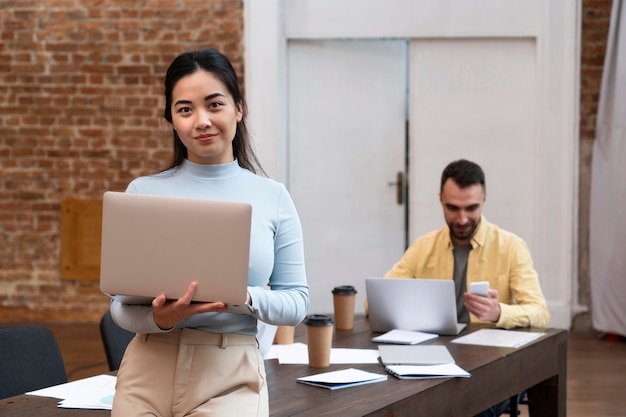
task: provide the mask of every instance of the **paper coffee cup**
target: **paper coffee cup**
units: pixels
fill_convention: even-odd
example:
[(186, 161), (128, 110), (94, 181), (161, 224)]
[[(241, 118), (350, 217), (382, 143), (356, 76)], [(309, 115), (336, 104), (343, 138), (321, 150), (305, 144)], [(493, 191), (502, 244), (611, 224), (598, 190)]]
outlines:
[(274, 340), (274, 344), (292, 344), (294, 341), (294, 336), (295, 326), (277, 326), (276, 332)]
[(333, 298), (335, 322), (335, 326), (337, 330), (349, 330), (353, 329), (355, 304), (357, 290), (352, 286), (345, 285), (347, 286), (340, 286), (336, 287), (332, 290)]
[(307, 339), (307, 344), (309, 363), (309, 367), (314, 368), (324, 368), (330, 366), (330, 355), (332, 344), (333, 328), (334, 322), (330, 316), (317, 314), (307, 316), (303, 323), (306, 325)]

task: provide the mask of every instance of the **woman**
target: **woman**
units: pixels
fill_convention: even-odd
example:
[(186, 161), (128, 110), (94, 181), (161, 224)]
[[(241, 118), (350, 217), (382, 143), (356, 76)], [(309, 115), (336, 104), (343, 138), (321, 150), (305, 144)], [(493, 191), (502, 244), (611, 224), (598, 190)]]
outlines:
[[(264, 364), (255, 336), (258, 320), (277, 325), (296, 325), (305, 318), (309, 305), (300, 222), (291, 198), (283, 185), (256, 174), (262, 171), (252, 149), (245, 125), (246, 107), (238, 85), (237, 77), (229, 61), (214, 48), (180, 54), (169, 66), (165, 79), (165, 118), (173, 127), (174, 156), (171, 165), (164, 172), (132, 180), (126, 192), (247, 202), (253, 206), (247, 301), (254, 315), (230, 314), (223, 302), (190, 303), (197, 284), (190, 284), (184, 296), (177, 300), (167, 300), (165, 294), (156, 297), (150, 306), (126, 305), (114, 300), (111, 305), (112, 316), (120, 326), (137, 334), (128, 347), (119, 370), (112, 416), (238, 416), (268, 416), (269, 410)], [(175, 257), (176, 244), (172, 242), (172, 252)], [(262, 288), (267, 284), (271, 291)]]

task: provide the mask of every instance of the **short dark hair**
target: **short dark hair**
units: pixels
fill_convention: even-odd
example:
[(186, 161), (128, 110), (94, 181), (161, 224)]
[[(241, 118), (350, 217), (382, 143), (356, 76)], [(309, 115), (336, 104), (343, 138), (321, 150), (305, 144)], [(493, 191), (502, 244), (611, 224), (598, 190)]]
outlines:
[(448, 164), (442, 173), (440, 188), (440, 192), (442, 192), (444, 185), (448, 179), (452, 179), (460, 188), (465, 188), (479, 183), (486, 192), (485, 176), (481, 167), (476, 163), (463, 159), (459, 159)]

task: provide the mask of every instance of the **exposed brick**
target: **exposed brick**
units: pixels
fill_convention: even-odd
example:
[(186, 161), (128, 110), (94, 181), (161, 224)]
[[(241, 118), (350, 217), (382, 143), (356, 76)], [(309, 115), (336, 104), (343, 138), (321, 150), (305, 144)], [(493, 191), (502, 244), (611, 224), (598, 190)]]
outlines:
[[(225, 27), (213, 10), (230, 10), (231, 18), (243, 22), (243, 4), (221, 0), (207, 0), (193, 4), (193, 17), (189, 12), (190, 4), (177, 0), (153, 0), (141, 3), (131, 0), (8, 0), (3, 3), (0, 18), (0, 160), (0, 277), (2, 282), (0, 296), (0, 320), (36, 320), (97, 321), (108, 307), (109, 299), (101, 294), (97, 282), (60, 280), (59, 252), (60, 204), (64, 198), (100, 198), (105, 190), (123, 191), (132, 178), (162, 169), (171, 158), (170, 127), (161, 121), (163, 74), (174, 56), (182, 51), (217, 43), (211, 40), (217, 27)], [(243, 60), (243, 52), (238, 48), (224, 51), (239, 67)], [(229, 37), (241, 44), (243, 23), (233, 26)], [(192, 36), (192, 32), (202, 33), (203, 39)]]

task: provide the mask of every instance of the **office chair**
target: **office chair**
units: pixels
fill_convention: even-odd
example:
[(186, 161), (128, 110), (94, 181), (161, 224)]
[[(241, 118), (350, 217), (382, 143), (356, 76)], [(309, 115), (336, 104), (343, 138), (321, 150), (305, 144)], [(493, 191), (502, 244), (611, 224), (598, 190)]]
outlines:
[(100, 320), (100, 330), (101, 338), (103, 343), (109, 369), (112, 371), (118, 370), (125, 351), (127, 346), (135, 335), (135, 334), (120, 327), (113, 321), (110, 311), (107, 311)]
[(50, 330), (42, 326), (34, 325), (14, 325), (0, 328), (0, 399), (47, 387), (68, 382), (63, 358), (55, 338)]
[(510, 398), (510, 402), (507, 408), (504, 413), (512, 417), (516, 417), (520, 415), (519, 405), (523, 404), (528, 406), (529, 402), (528, 395), (525, 391), (517, 394)]

